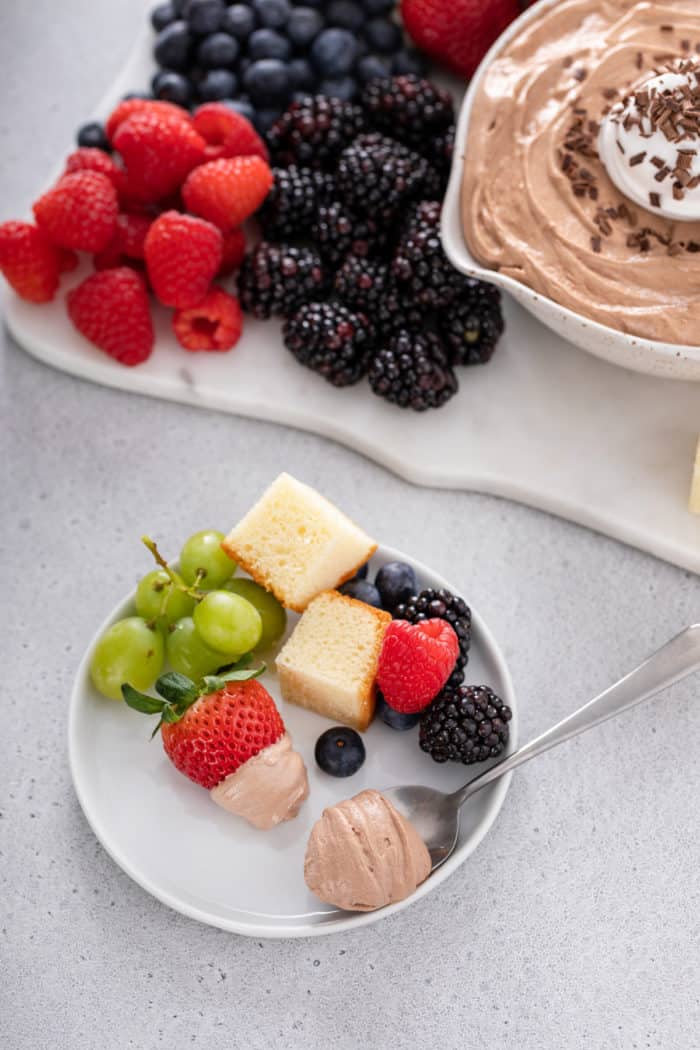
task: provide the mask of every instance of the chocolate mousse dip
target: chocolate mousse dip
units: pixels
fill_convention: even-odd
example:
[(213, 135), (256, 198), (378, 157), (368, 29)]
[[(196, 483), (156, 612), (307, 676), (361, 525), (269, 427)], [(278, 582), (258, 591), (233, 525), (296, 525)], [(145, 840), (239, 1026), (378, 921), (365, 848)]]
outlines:
[(663, 215), (686, 196), (700, 146), (691, 129), (696, 102), (688, 100), (688, 127), (667, 123), (662, 133), (675, 152), (672, 163), (660, 162), (652, 150), (640, 161), (641, 148), (624, 161), (652, 184), (647, 208), (625, 195), (611, 179), (599, 153), (602, 125), (631, 95), (670, 70), (686, 69), (691, 92), (700, 87), (700, 1), (686, 0), (558, 0), (522, 28), (489, 65), (479, 87), (471, 112), (462, 194), (463, 229), (469, 249), (477, 261), (520, 282), (581, 315), (632, 335), (677, 344), (700, 345), (700, 220), (682, 221)]

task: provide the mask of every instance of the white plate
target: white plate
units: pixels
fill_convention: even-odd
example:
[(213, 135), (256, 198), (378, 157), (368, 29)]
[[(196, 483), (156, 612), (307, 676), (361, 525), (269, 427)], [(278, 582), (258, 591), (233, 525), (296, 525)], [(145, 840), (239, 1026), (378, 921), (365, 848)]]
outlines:
[[(132, 595), (119, 605), (98, 631), (79, 668), (71, 700), (69, 723), (70, 766), (75, 790), (88, 822), (110, 856), (130, 877), (161, 902), (186, 915), (225, 930), (257, 937), (294, 937), (327, 934), (372, 923), (398, 911), (432, 891), (466, 860), (495, 821), (509, 787), (509, 775), (484, 789), (465, 808), (457, 847), (452, 857), (407, 900), (373, 913), (347, 913), (321, 904), (304, 885), (303, 862), (308, 832), (323, 808), (369, 787), (380, 789), (403, 783), (422, 783), (450, 791), (487, 766), (437, 765), (417, 747), (417, 729), (400, 733), (375, 720), (365, 736), (367, 759), (361, 770), (350, 779), (333, 779), (316, 768), (312, 751), (319, 735), (334, 723), (281, 701), (275, 675), (268, 671), (261, 680), (275, 698), (296, 746), (306, 762), (311, 792), (298, 817), (268, 832), (258, 831), (213, 804), (205, 790), (185, 778), (170, 763), (159, 740), (149, 741), (153, 720), (96, 694), (87, 672), (93, 644), (109, 623), (133, 612)], [(517, 716), (513, 688), (504, 657), (481, 617), (473, 610), (473, 640), (466, 682), (489, 685), (513, 708), (510, 749), (517, 743)], [(383, 546), (371, 561), (373, 571), (391, 559), (412, 563), (421, 587), (450, 585), (418, 562)], [(290, 626), (298, 619), (290, 613)]]

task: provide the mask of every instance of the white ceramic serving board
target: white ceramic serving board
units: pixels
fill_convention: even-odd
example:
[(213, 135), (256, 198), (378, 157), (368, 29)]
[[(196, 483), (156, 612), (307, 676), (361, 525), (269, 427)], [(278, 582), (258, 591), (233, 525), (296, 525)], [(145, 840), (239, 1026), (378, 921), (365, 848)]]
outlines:
[[(695, 447), (700, 429), (700, 385), (650, 378), (606, 364), (564, 342), (511, 301), (506, 302), (507, 331), (490, 366), (459, 370), (461, 392), (443, 409), (419, 415), (390, 406), (372, 394), (365, 382), (340, 392), (298, 364), (283, 347), (277, 322), (247, 322), (242, 340), (231, 354), (187, 354), (170, 333), (167, 311), (156, 312), (157, 345), (151, 360), (133, 370), (120, 366), (83, 340), (70, 325), (62, 299), (38, 308), (9, 295), (5, 299), (7, 324), (20, 345), (45, 363), (104, 385), (298, 427), (343, 442), (416, 484), (487, 492), (513, 499), (579, 522), (693, 571), (700, 572), (700, 518), (687, 513), (687, 499)], [(102, 118), (126, 91), (147, 86), (152, 72), (151, 33), (145, 30), (126, 66), (97, 111)], [(73, 273), (62, 285), (67, 289), (81, 277)]]

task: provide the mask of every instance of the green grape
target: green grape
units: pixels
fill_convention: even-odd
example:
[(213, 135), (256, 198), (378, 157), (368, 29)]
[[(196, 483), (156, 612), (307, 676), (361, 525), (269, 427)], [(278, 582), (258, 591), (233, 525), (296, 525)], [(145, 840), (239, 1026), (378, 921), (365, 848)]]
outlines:
[(186, 616), (176, 622), (166, 638), (166, 652), (169, 663), (173, 669), (196, 681), (208, 674), (212, 674), (227, 661), (222, 654), (211, 649), (202, 639), (191, 616)]
[(258, 644), (262, 635), (262, 620), (258, 611), (251, 603), (238, 595), (225, 590), (216, 590), (209, 593), (199, 602), (194, 611), (193, 618), (201, 638), (212, 648), (230, 657), (239, 657), (253, 650)]
[(225, 554), (220, 545), (225, 538), (223, 534), (214, 530), (203, 530), (189, 537), (181, 550), (179, 563), (182, 576), (188, 584), (193, 584), (200, 569), (205, 573), (200, 580), (199, 586), (206, 590), (215, 590), (227, 582), (236, 570), (236, 563)]
[(267, 649), (281, 638), (286, 628), (287, 618), (285, 609), (271, 593), (251, 579), (237, 577), (226, 583), (226, 590), (236, 593), (251, 603), (258, 611), (262, 620), (262, 635), (258, 644), (257, 649)]
[(134, 616), (115, 622), (99, 639), (93, 652), (90, 664), (90, 672), (93, 684), (100, 693), (107, 697), (118, 700), (122, 698), (121, 685), (126, 682), (140, 690), (148, 689), (161, 672), (164, 656), (164, 642), (162, 633), (158, 629), (149, 627), (143, 618)]
[(195, 599), (174, 587), (167, 573), (162, 569), (155, 569), (142, 578), (137, 587), (135, 600), (136, 612), (149, 622), (158, 620), (162, 616), (165, 623), (171, 624), (183, 617), (190, 615), (194, 608)]

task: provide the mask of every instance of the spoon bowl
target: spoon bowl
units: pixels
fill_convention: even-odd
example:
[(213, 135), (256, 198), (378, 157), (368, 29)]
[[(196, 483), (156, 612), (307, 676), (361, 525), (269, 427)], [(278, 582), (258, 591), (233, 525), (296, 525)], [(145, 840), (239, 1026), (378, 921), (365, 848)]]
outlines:
[(448, 858), (455, 848), (459, 832), (460, 810), (453, 794), (446, 794), (434, 788), (418, 785), (406, 785), (387, 789), (380, 793), (412, 824), (427, 847), (431, 858), (431, 872), (435, 870)]

